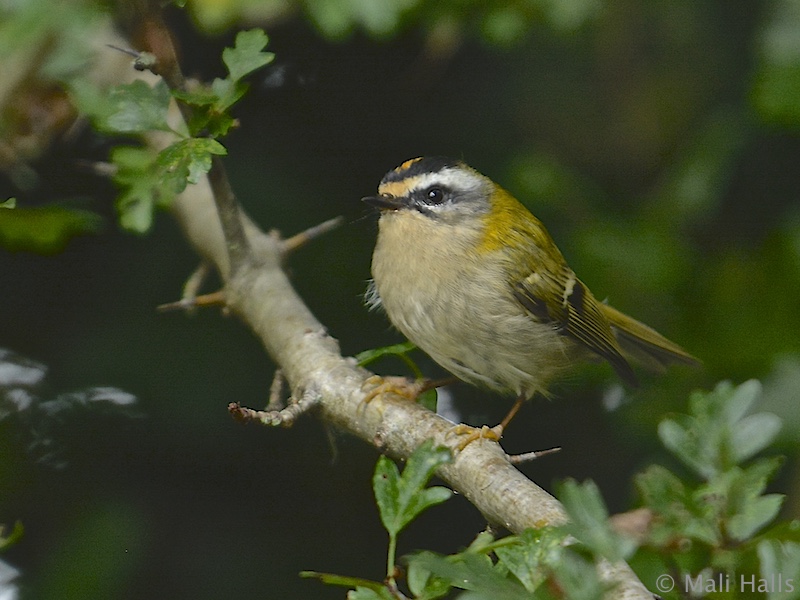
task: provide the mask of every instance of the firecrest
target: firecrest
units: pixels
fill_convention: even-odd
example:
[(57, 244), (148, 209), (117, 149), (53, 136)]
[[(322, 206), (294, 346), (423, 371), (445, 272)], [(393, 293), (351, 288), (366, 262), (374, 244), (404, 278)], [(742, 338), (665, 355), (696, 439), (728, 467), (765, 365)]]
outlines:
[(537, 393), (546, 394), (548, 385), (580, 359), (598, 357), (607, 360), (622, 379), (633, 384), (636, 380), (631, 361), (656, 370), (674, 362), (696, 364), (696, 358), (651, 328), (597, 300), (573, 272), (541, 222), (503, 188), (460, 161), (442, 157), (424, 157), (408, 160), (384, 176), (375, 195), (362, 199), (380, 210), (379, 231), (372, 259), (372, 280), (366, 299), (372, 307), (382, 307), (395, 327), (439, 364), (465, 382), (517, 397), (513, 409), (495, 431), (497, 438), (524, 401)]

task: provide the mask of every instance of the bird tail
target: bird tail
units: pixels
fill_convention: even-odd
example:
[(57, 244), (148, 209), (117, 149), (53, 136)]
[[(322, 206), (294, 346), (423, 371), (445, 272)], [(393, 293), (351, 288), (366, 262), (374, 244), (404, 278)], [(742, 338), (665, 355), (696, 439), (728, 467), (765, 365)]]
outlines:
[(672, 342), (651, 328), (606, 304), (601, 304), (602, 310), (610, 324), (617, 340), (626, 357), (648, 369), (657, 372), (663, 371), (669, 364), (678, 363), (698, 366), (702, 363), (678, 345)]

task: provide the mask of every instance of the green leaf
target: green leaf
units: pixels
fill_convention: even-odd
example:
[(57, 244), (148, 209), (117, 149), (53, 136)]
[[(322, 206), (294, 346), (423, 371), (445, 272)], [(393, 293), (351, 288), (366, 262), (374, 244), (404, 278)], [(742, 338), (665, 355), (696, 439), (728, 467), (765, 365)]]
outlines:
[(112, 162), (117, 168), (113, 180), (122, 189), (115, 204), (120, 217), (120, 224), (124, 229), (133, 233), (142, 234), (148, 231), (152, 225), (154, 212), (157, 205), (165, 205), (174, 198), (175, 192), (163, 185), (156, 166), (156, 154), (145, 148), (118, 146), (112, 150), (111, 157)]
[(99, 126), (103, 129), (118, 133), (140, 133), (153, 130), (171, 131), (166, 121), (171, 95), (167, 85), (161, 80), (152, 87), (142, 80), (137, 80), (129, 84), (123, 84), (112, 88), (109, 94), (110, 112), (100, 121)]
[(728, 530), (732, 538), (741, 541), (749, 539), (765, 526), (775, 519), (783, 504), (785, 497), (781, 494), (768, 494), (752, 500), (744, 506), (741, 512), (730, 519)]
[(557, 582), (557, 586), (563, 590), (562, 597), (572, 600), (602, 600), (607, 597), (613, 597), (613, 595), (605, 596), (609, 588), (599, 580), (595, 565), (574, 552), (566, 552), (554, 570), (554, 577)]
[(105, 90), (101, 90), (97, 84), (87, 79), (74, 78), (68, 85), (70, 97), (72, 101), (80, 113), (90, 118), (95, 124), (99, 128), (103, 129), (103, 124), (108, 118), (112, 114), (117, 110), (115, 103), (111, 100), (110, 93)]
[(563, 526), (564, 530), (571, 534), (596, 553), (605, 557), (613, 562), (629, 557), (636, 548), (636, 543), (632, 540), (621, 536), (612, 530), (609, 523), (607, 509), (597, 486), (593, 481), (587, 481), (581, 484), (573, 480), (567, 480), (560, 485), (558, 495), (571, 520)]
[(16, 543), (21, 539), (24, 534), (24, 527), (21, 521), (16, 521), (13, 528), (10, 533), (6, 535), (4, 526), (0, 526), (0, 551), (4, 550)]
[(233, 104), (246, 92), (247, 86), (243, 84), (233, 84), (230, 80), (216, 78), (211, 86), (204, 86), (188, 91), (173, 91), (173, 96), (181, 101), (194, 107), (193, 111), (187, 126), (191, 135), (197, 137), (204, 135), (217, 138), (226, 135), (236, 121), (226, 111)]
[(301, 571), (299, 575), (303, 578), (312, 578), (320, 580), (323, 584), (354, 588), (363, 588), (378, 591), (386, 586), (382, 583), (356, 577), (344, 576), (335, 574), (312, 571)]
[(548, 527), (540, 529), (527, 529), (517, 536), (517, 543), (505, 545), (494, 549), (500, 564), (506, 567), (510, 573), (518, 579), (529, 592), (536, 590), (547, 577), (548, 573), (547, 569), (556, 566), (561, 560), (563, 555), (565, 534), (555, 528)]
[(742, 462), (750, 458), (768, 446), (780, 432), (782, 424), (781, 419), (776, 415), (769, 413), (758, 413), (744, 418), (734, 427), (731, 437), (731, 443), (733, 454), (733, 461)]
[(16, 198), (10, 198), (5, 201), (1, 202), (0, 203), (0, 208), (13, 209), (16, 207)]
[(409, 589), (414, 596), (415, 600), (434, 600), (442, 597), (448, 594), (452, 587), (445, 579), (433, 574), (422, 562), (411, 560), (408, 565), (406, 577)]
[(211, 87), (212, 93), (218, 98), (213, 107), (215, 112), (222, 112), (229, 109), (235, 103), (246, 93), (248, 86), (243, 83), (233, 81), (229, 79), (224, 79), (216, 78), (212, 83)]
[(710, 400), (710, 405), (715, 408), (719, 405), (723, 414), (727, 417), (727, 423), (732, 424), (742, 419), (747, 412), (757, 400), (761, 393), (761, 384), (756, 380), (749, 380), (736, 387), (729, 382), (721, 382), (709, 396)]
[(407, 341), (402, 343), (392, 345), (363, 351), (359, 353), (355, 356), (359, 366), (365, 366), (377, 360), (386, 356), (397, 356), (404, 355), (418, 347), (411, 342)]
[(230, 74), (230, 79), (236, 82), (252, 72), (270, 63), (274, 58), (274, 54), (270, 52), (262, 52), (268, 42), (268, 36), (260, 29), (254, 29), (247, 31), (242, 31), (237, 34), (234, 48), (224, 48), (222, 58)]
[(764, 540), (758, 544), (757, 549), (760, 565), (760, 575), (768, 590), (766, 597), (770, 600), (795, 600), (800, 598), (800, 553), (800, 544), (789, 542), (783, 543), (776, 540)]
[(421, 552), (407, 558), (410, 564), (416, 563), (415, 568), (421, 568), (433, 574), (453, 587), (470, 591), (469, 595), (464, 597), (473, 599), (500, 600), (530, 600), (530, 593), (519, 583), (506, 577), (502, 571), (495, 568), (488, 556), (471, 553), (464, 553), (447, 557), (441, 556), (431, 552)]
[(387, 457), (381, 456), (376, 467), (373, 479), (373, 487), (383, 525), (392, 536), (396, 536), (408, 523), (429, 507), (445, 501), (452, 495), (452, 491), (440, 486), (428, 488), (425, 487), (437, 468), (452, 460), (450, 451), (445, 448), (433, 448), (433, 442), (429, 440), (411, 454), (401, 477), (395, 464)]
[(228, 151), (217, 141), (210, 138), (189, 138), (179, 141), (169, 146), (160, 152), (156, 160), (156, 166), (161, 176), (161, 183), (175, 194), (182, 192), (188, 183), (194, 184), (211, 169), (212, 161), (212, 155), (225, 155)]
[[(423, 374), (421, 370), (415, 362), (409, 355), (410, 352), (418, 348), (411, 342), (405, 342), (380, 348), (365, 350), (355, 356), (359, 366), (365, 366), (381, 358), (388, 357), (397, 357), (405, 363), (417, 379), (423, 379)], [(429, 410), (436, 412), (438, 397), (437, 390), (433, 388), (420, 394), (416, 399), (417, 402)]]
[(762, 495), (769, 481), (777, 471), (782, 462), (782, 457), (773, 457), (758, 461), (744, 469), (735, 469), (727, 474), (729, 481), (727, 492), (727, 514), (728, 518), (727, 529), (730, 536), (735, 540), (743, 541), (748, 539), (774, 519), (782, 506), (784, 496), (779, 494)]
[(154, 197), (151, 190), (137, 187), (129, 189), (120, 193), (115, 202), (120, 221), (120, 225), (123, 229), (132, 233), (143, 234), (147, 232), (152, 226), (155, 208)]
[(780, 419), (766, 412), (744, 417), (760, 395), (761, 389), (760, 383), (752, 379), (735, 388), (730, 382), (720, 382), (712, 392), (694, 392), (690, 398), (689, 415), (679, 415), (661, 422), (658, 431), (663, 444), (689, 467), (707, 480), (731, 468), (766, 447), (774, 438), (780, 427)]
[(349, 591), (346, 598), (349, 600), (396, 600), (396, 597), (384, 586), (377, 590), (370, 588), (358, 587), (354, 590)]
[(637, 475), (635, 481), (646, 507), (653, 511), (656, 517), (651, 527), (649, 538), (652, 544), (659, 547), (668, 547), (682, 538), (698, 540), (710, 545), (716, 545), (721, 539), (715, 516), (708, 520), (703, 508), (707, 506), (703, 497), (697, 499), (678, 477), (664, 467), (657, 465), (652, 465), (643, 472)]
[(0, 210), (0, 246), (10, 251), (24, 251), (47, 255), (61, 252), (73, 237), (97, 232), (102, 224), (102, 218), (94, 212), (53, 204), (34, 208), (18, 207), (11, 210)]

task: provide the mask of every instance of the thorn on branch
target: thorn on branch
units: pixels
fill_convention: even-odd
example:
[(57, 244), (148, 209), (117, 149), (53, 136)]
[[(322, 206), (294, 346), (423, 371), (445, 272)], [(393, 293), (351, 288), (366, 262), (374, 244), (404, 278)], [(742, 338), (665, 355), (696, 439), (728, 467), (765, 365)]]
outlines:
[(556, 453), (561, 451), (561, 447), (554, 447), (552, 448), (540, 451), (535, 451), (514, 455), (508, 455), (508, 462), (514, 465), (517, 465), (537, 459), (544, 456)]
[(184, 298), (178, 301), (162, 304), (155, 308), (160, 312), (166, 312), (178, 310), (182, 310), (191, 311), (198, 307), (211, 306), (216, 306), (227, 307), (224, 291), (221, 290), (213, 293), (199, 296)]
[(133, 68), (138, 71), (150, 71), (157, 75), (155, 68), (157, 63), (157, 59), (155, 55), (151, 53), (142, 51), (134, 51), (136, 50), (122, 48), (111, 44), (107, 44), (107, 47), (131, 56), (134, 58), (133, 64)]

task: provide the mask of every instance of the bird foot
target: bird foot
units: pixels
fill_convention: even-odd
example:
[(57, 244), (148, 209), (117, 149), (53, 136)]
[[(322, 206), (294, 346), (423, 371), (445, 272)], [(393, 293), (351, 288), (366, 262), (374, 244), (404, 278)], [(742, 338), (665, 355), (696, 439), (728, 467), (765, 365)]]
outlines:
[(410, 401), (416, 401), (420, 394), (430, 388), (430, 381), (425, 379), (415, 380), (410, 380), (404, 377), (394, 376), (384, 376), (374, 375), (366, 379), (362, 385), (362, 389), (366, 394), (363, 400), (365, 403), (369, 403), (377, 397), (389, 393), (394, 394)]
[(491, 428), (485, 425), (480, 428), (476, 428), (462, 423), (455, 426), (447, 433), (459, 436), (465, 437), (455, 446), (460, 451), (464, 450), (468, 445), (477, 440), (481, 440), (485, 439), (499, 443), (503, 433), (503, 428), (500, 424)]

